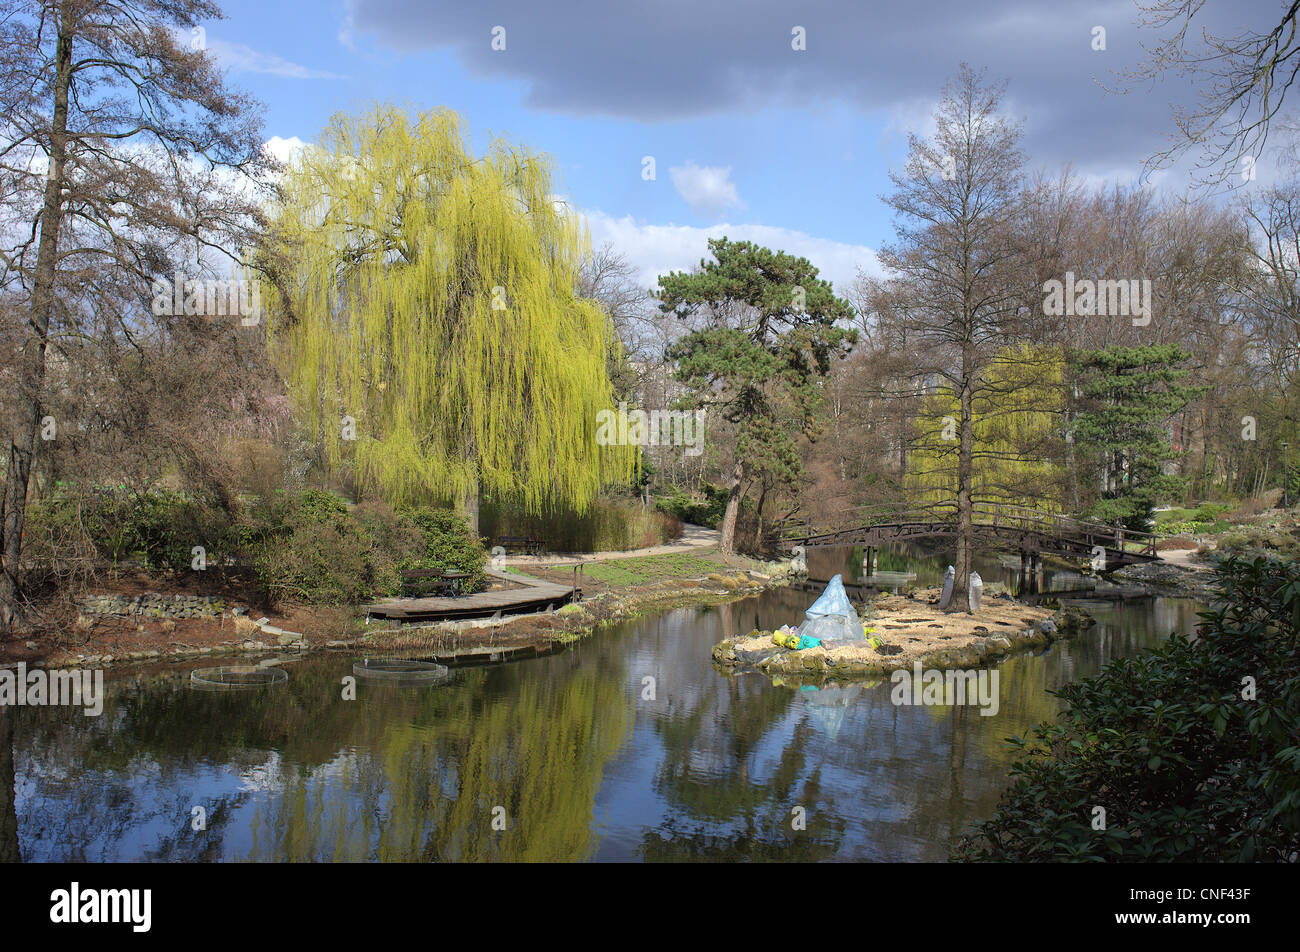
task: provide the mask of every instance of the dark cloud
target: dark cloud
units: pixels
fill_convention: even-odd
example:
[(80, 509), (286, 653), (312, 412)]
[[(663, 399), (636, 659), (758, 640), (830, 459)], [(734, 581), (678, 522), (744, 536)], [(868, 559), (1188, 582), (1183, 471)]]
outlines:
[[(352, 0), (350, 20), (353, 33), (401, 52), (450, 47), (475, 77), (525, 80), (527, 105), (538, 110), (648, 120), (666, 120), (775, 106), (792, 108), (843, 100), (867, 111), (885, 111), (932, 100), (962, 60), (1008, 81), (1009, 106), (1026, 119), (1026, 148), (1037, 163), (1073, 162), (1081, 168), (1109, 172), (1132, 166), (1163, 145), (1171, 126), (1170, 100), (1187, 100), (1186, 84), (1177, 81), (1120, 95), (1108, 94), (1098, 82), (1114, 85), (1116, 72), (1135, 66), (1158, 37), (1136, 26), (1138, 11), (1132, 0), (1104, 3), (1063, 0), (939, 0), (859, 3), (821, 0), (664, 0), (627, 3), (581, 0), (550, 4), (529, 0), (466, 3), (441, 0)], [(1278, 3), (1256, 0), (1206, 11), (1197, 22), (1228, 33), (1268, 23), (1278, 15)], [(791, 29), (798, 24), (807, 30), (807, 52), (791, 50)], [(1107, 51), (1094, 53), (1091, 43), (1093, 26), (1106, 28)], [(492, 27), (505, 26), (507, 50), (491, 50)]]

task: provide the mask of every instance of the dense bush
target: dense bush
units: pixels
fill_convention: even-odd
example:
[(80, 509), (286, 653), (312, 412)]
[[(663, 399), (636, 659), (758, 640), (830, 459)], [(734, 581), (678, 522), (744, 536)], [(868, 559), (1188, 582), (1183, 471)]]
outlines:
[(724, 487), (705, 484), (701, 494), (692, 494), (675, 487), (665, 494), (656, 499), (656, 506), (659, 510), (672, 515), (684, 522), (716, 529), (720, 526), (724, 515), (730, 491)]
[(401, 512), (399, 519), (401, 527), (416, 534), (416, 547), (400, 561), (402, 569), (430, 569), (459, 571), (469, 574), (472, 588), (480, 588), (484, 582), (487, 554), (480, 539), (474, 536), (465, 520), (453, 511), (445, 509), (418, 508)]
[(286, 600), (329, 605), (346, 604), (363, 600), (376, 589), (376, 575), (371, 558), (372, 543), (343, 500), (326, 491), (310, 490), (291, 496), (279, 496), (261, 502), (249, 511), (240, 528), (245, 560), (272, 601)]
[[(994, 816), (954, 846), (954, 859), (1030, 861), (1052, 860), (1171, 861), (1295, 861), (1300, 843), (1300, 563), (1261, 558), (1220, 560), (1216, 570), (1224, 600), (1204, 614), (1196, 639), (1173, 635), (1161, 648), (1141, 656), (1113, 661), (1098, 675), (1058, 691), (1068, 705), (1055, 724), (1035, 727), (1027, 739), (1013, 739), (1023, 757), (1012, 768), (1013, 782)], [(1093, 829), (1096, 807), (1105, 809), (1105, 829)]]
[(1159, 535), (1165, 536), (1218, 534), (1231, 528), (1232, 524), (1220, 517), (1234, 508), (1228, 504), (1206, 502), (1193, 509), (1178, 508), (1165, 511), (1158, 514), (1155, 531)]
[(480, 513), (480, 530), (490, 541), (505, 536), (525, 536), (541, 539), (550, 552), (577, 552), (622, 551), (659, 545), (677, 538), (681, 535), (681, 521), (672, 515), (643, 506), (639, 501), (619, 498), (605, 498), (599, 500), (583, 515), (562, 511), (538, 515), (530, 515), (502, 505), (484, 504)]
[(462, 518), (447, 510), (417, 509), (397, 513), (383, 503), (366, 503), (351, 509), (337, 495), (310, 489), (298, 495), (279, 498), (252, 510), (241, 531), (254, 572), (272, 598), (331, 605), (356, 603), (377, 595), (392, 595), (400, 592), (401, 572), (410, 569), (458, 570), (469, 574), (467, 590), (483, 587), (487, 554)]
[(219, 571), (231, 566), (248, 569), (269, 598), (323, 605), (351, 604), (399, 592), (401, 571), (420, 568), (464, 571), (470, 575), (468, 589), (482, 588), (487, 553), (463, 520), (448, 510), (418, 509), (396, 513), (384, 503), (366, 503), (353, 507), (331, 492), (308, 490), (293, 495), (279, 492), (245, 501), (235, 517), (179, 493), (164, 491), (129, 493), (117, 491), (62, 492), (29, 505), (24, 560), (37, 577), (89, 577), (102, 563), (114, 566), (136, 558), (148, 569), (192, 570), (194, 546), (203, 546), (207, 571)]
[(234, 551), (236, 540), (228, 513), (172, 490), (150, 490), (138, 492), (99, 490), (84, 492), (64, 490), (28, 505), (26, 533), (27, 559), (36, 566), (62, 574), (61, 565), (73, 558), (89, 557), (115, 566), (130, 559), (139, 559), (146, 568), (187, 570), (191, 567), (196, 546), (202, 547), (208, 564), (219, 564)]

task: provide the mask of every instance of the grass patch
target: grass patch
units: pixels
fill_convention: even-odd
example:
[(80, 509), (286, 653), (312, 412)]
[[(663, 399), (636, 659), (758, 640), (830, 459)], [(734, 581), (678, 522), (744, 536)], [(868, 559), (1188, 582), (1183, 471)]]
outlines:
[(591, 580), (613, 587), (639, 586), (666, 579), (699, 578), (728, 568), (713, 552), (702, 554), (697, 552), (646, 556), (589, 563), (584, 569), (584, 575)]

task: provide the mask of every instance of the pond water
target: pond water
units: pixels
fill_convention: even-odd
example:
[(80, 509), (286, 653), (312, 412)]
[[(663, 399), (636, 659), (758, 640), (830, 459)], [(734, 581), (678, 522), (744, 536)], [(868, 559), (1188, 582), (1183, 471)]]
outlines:
[[(779, 589), (720, 607), (677, 610), (619, 625), (558, 654), (509, 664), (456, 670), (450, 682), (422, 688), (358, 682), (355, 701), (341, 697), (355, 658), (330, 655), (289, 663), (287, 685), (250, 692), (197, 692), (182, 678), (110, 681), (103, 716), (86, 718), (78, 708), (17, 708), (0, 715), (0, 859), (95, 861), (160, 860), (386, 861), (944, 860), (953, 837), (994, 810), (1013, 756), (1002, 740), (1054, 715), (1058, 702), (1047, 691), (1195, 627), (1197, 605), (1181, 598), (1088, 603), (1099, 625), (1079, 639), (1001, 663), (999, 710), (991, 717), (970, 706), (894, 706), (888, 681), (822, 691), (775, 686), (763, 675), (726, 676), (711, 666), (711, 646), (728, 634), (798, 621), (817, 593)], [(936, 584), (947, 560), (913, 552), (881, 552), (878, 572), (916, 573), (919, 584)], [(861, 576), (860, 553), (810, 552), (810, 574)], [(987, 557), (976, 562), (983, 578), (1015, 584), (1017, 566)], [(1048, 572), (1046, 582), (1074, 587), (1071, 579)]]

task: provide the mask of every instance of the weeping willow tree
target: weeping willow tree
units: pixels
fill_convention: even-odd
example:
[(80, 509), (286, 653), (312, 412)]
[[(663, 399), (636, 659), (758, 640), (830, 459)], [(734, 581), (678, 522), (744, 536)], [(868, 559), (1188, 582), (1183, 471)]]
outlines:
[(395, 505), (430, 500), (462, 505), (476, 533), (479, 492), (535, 512), (560, 504), (584, 512), (604, 486), (630, 477), (636, 448), (597, 446), (595, 414), (613, 405), (605, 358), (616, 342), (604, 310), (576, 293), (581, 261), (590, 248), (585, 226), (558, 203), (550, 159), (500, 140), (476, 158), (460, 117), (445, 109), (412, 116), (392, 106), (378, 106), (359, 116), (335, 115), (315, 147), (301, 150), (285, 172), (281, 199), (273, 214), (264, 264), (268, 276), (268, 336), (299, 406), (307, 414), (330, 468), (351, 467), (359, 482)]
[[(1051, 512), (1061, 512), (1066, 473), (1063, 463), (1063, 424), (1065, 408), (1064, 358), (1060, 350), (1015, 343), (995, 354), (975, 388), (973, 401), (972, 497), (978, 503), (1012, 503)], [(912, 498), (929, 504), (952, 500), (958, 483), (957, 421), (961, 418), (957, 395), (943, 391), (928, 398), (916, 423), (906, 480)]]

